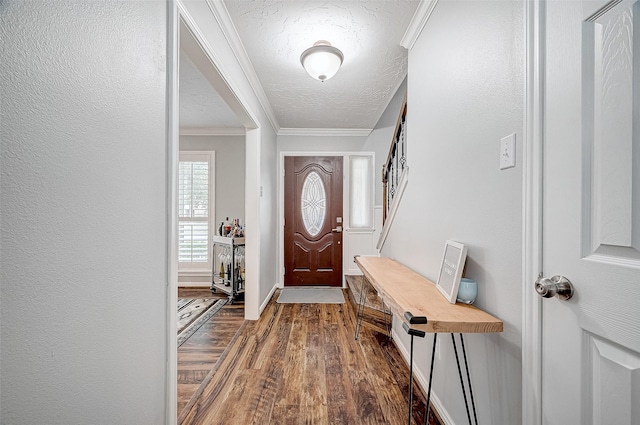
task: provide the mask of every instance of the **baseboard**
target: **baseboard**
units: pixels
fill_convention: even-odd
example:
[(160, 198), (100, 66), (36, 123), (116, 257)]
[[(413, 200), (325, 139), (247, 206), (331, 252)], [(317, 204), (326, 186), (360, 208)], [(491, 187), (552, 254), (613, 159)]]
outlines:
[[(438, 415), (445, 425), (456, 425), (451, 417), (444, 407), (437, 395), (432, 389), (431, 397), (430, 401), (437, 412)], [(427, 393), (428, 385), (428, 380), (417, 365), (414, 363), (413, 371), (415, 380), (425, 394)], [(408, 365), (409, 365), (410, 354), (404, 345), (398, 343), (399, 339), (397, 333), (392, 328), (392, 339), (394, 344)]]
[(278, 288), (278, 284), (276, 282), (270, 291), (270, 292), (262, 304), (259, 309), (259, 316), (263, 312), (266, 307), (271, 299), (274, 293)]
[(178, 284), (178, 288), (209, 288), (211, 287), (211, 283), (207, 282), (179, 282)]

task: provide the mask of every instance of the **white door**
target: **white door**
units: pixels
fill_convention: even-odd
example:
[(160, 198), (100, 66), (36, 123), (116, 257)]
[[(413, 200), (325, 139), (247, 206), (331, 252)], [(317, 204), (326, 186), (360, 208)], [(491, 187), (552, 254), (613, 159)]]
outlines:
[(640, 424), (640, 0), (605, 1), (553, 0), (546, 3), (544, 119), (543, 266), (545, 277), (564, 274), (573, 284), (576, 294), (567, 302), (555, 297), (543, 300), (542, 424), (574, 425), (591, 424)]

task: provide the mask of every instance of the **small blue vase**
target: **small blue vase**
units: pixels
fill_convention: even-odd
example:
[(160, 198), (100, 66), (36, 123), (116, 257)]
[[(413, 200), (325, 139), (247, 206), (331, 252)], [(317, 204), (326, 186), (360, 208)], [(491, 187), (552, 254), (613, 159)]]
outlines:
[(475, 301), (478, 292), (477, 283), (475, 280), (467, 278), (461, 278), (458, 291), (457, 298), (457, 302), (467, 304), (471, 304)]

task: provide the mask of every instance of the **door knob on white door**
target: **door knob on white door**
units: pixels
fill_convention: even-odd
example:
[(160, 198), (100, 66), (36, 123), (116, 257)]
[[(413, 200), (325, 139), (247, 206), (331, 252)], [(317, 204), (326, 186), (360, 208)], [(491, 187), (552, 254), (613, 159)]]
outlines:
[(565, 277), (560, 275), (556, 275), (550, 278), (546, 278), (540, 273), (535, 283), (536, 292), (543, 298), (550, 298), (555, 296), (561, 300), (568, 300), (574, 295), (574, 288), (570, 281)]

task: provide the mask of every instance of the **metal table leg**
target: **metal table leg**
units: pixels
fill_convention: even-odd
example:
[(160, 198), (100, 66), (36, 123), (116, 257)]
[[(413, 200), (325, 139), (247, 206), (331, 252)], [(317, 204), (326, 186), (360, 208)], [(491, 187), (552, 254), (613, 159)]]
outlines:
[(413, 404), (413, 358), (414, 336), (418, 336), (422, 338), (425, 336), (425, 332), (411, 328), (406, 322), (403, 322), (403, 328), (410, 336), (411, 345), (410, 346), (410, 373), (409, 390), (408, 413), (408, 425), (411, 425), (412, 412)]
[[(458, 369), (460, 381), (462, 389), (468, 420), (470, 425), (472, 424), (471, 417), (467, 395), (466, 394), (465, 385), (460, 364), (460, 361), (454, 334), (452, 333), (451, 335)], [(475, 411), (475, 404), (471, 388), (471, 384), (469, 372), (467, 366), (467, 379), (469, 387), (472, 404), (474, 409), (475, 425), (477, 425), (477, 417)], [(463, 352), (464, 360), (467, 365), (466, 353), (467, 352)], [(461, 333), (461, 341), (463, 341)]]
[(383, 310), (384, 321), (388, 339), (392, 339), (392, 329), (391, 324), (392, 326), (392, 320), (387, 317), (392, 315), (392, 313), (391, 309), (389, 309), (387, 314), (387, 308), (383, 298), (381, 298)]
[[(356, 328), (354, 336), (354, 339), (357, 340), (359, 336), (359, 333), (364, 314), (366, 303), (366, 299), (368, 295), (369, 289), (369, 285), (363, 274), (361, 278), (360, 303), (358, 304), (358, 308), (356, 316)], [(366, 290), (366, 294), (365, 291), (365, 282), (367, 283)]]
[(428, 425), (428, 420), (430, 408), (430, 399), (432, 386), (433, 372), (434, 368), (437, 338), (438, 333), (434, 333), (432, 352), (430, 370), (428, 388), (427, 396), (426, 401), (425, 411), (423, 424)]
[(463, 334), (459, 334), (461, 343), (466, 372), (469, 391), (470, 396), (472, 404), (472, 408), (474, 417), (474, 421), (475, 425), (479, 424), (478, 423), (475, 403), (470, 377), (466, 353), (463, 336)]

